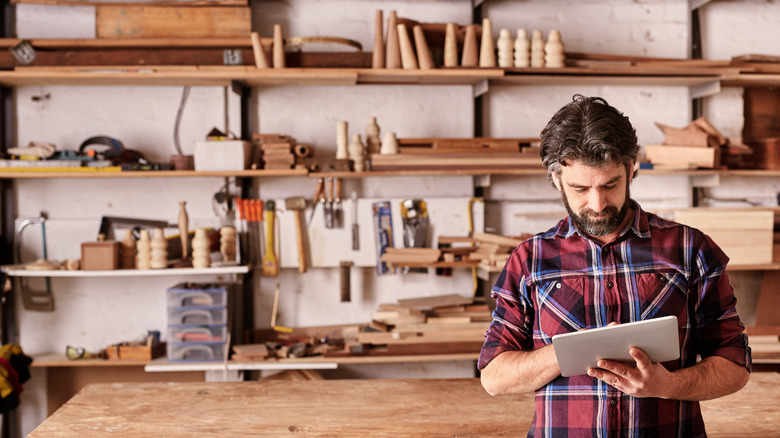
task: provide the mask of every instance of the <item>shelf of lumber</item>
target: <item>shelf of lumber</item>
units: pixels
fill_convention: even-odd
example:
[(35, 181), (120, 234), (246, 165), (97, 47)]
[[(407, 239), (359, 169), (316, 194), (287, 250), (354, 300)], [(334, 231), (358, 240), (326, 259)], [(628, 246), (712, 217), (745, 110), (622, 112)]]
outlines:
[(8, 168), (0, 169), (0, 179), (35, 179), (58, 178), (176, 178), (203, 177), (234, 177), (251, 178), (297, 176), (306, 176), (309, 172), (304, 169), (287, 169), (275, 170), (269, 169), (233, 171), (144, 171), (119, 171), (93, 170), (89, 168), (80, 167), (69, 170), (58, 168), (46, 168), (45, 170), (36, 168)]

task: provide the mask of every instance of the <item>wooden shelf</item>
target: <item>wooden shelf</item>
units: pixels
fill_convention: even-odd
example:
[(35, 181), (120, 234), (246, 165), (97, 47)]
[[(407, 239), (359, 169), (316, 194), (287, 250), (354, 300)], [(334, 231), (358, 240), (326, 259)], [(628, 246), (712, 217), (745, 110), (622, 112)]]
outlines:
[(191, 275), (214, 275), (237, 274), (245, 274), (249, 272), (249, 266), (243, 266), (215, 267), (203, 268), (175, 268), (142, 270), (132, 269), (105, 270), (95, 271), (73, 270), (28, 270), (24, 269), (24, 264), (18, 265), (8, 265), (0, 267), (7, 275), (15, 277), (75, 277), (79, 278), (90, 277), (139, 277), (162, 276)]
[[(332, 171), (310, 172), (305, 169), (222, 171), (103, 171), (49, 169), (44, 171), (31, 168), (23, 168), (22, 170), (3, 168), (0, 172), (0, 179), (73, 179), (136, 178), (176, 178), (221, 177), (257, 178), (272, 177), (305, 176), (310, 178), (331, 177), (347, 178), (392, 177), (407, 176), (411, 177), (428, 176), (481, 175), (536, 176), (546, 175), (546, 170), (542, 168), (536, 169), (436, 169), (352, 172), (344, 171)], [(712, 169), (690, 170), (642, 169), (639, 174), (652, 175), (678, 175), (701, 176), (710, 175), (750, 177), (780, 177), (780, 170), (718, 170)]]
[(727, 84), (780, 83), (780, 75), (739, 73), (736, 69), (676, 67), (660, 69), (637, 66), (598, 68), (567, 67), (559, 69), (445, 68), (421, 70), (353, 68), (310, 68), (258, 69), (253, 66), (69, 66), (19, 67), (11, 71), (0, 71), (0, 84), (7, 86), (74, 85), (202, 85), (227, 86), (236, 81), (250, 86), (357, 85), (475, 85), (487, 80), (495, 84), (520, 85), (636, 85), (693, 86), (722, 81)]
[(257, 170), (229, 171), (127, 171), (93, 170), (70, 170), (50, 168), (44, 171), (33, 168), (14, 168), (14, 171), (4, 167), (0, 172), (0, 179), (35, 179), (58, 178), (176, 178), (199, 177), (237, 177), (248, 178), (294, 176), (304, 176), (309, 173), (304, 169), (297, 169), (267, 170), (263, 169)]
[(148, 360), (141, 360), (129, 359), (113, 360), (94, 358), (70, 360), (64, 354), (48, 353), (49, 354), (34, 355), (31, 366), (43, 368), (50, 367), (142, 367), (151, 361)]

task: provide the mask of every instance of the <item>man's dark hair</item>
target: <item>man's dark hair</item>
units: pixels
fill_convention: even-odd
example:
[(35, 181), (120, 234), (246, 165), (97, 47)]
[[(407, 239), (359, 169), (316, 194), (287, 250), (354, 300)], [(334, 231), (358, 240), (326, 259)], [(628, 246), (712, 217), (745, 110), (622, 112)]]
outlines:
[(589, 166), (599, 167), (613, 163), (627, 165), (627, 172), (632, 171), (628, 167), (637, 159), (639, 148), (635, 131), (628, 118), (600, 97), (587, 97), (577, 94), (572, 97), (572, 102), (559, 109), (541, 132), (541, 144), (540, 153), (543, 164), (548, 170), (548, 179), (554, 171), (559, 176), (562, 167), (575, 160)]

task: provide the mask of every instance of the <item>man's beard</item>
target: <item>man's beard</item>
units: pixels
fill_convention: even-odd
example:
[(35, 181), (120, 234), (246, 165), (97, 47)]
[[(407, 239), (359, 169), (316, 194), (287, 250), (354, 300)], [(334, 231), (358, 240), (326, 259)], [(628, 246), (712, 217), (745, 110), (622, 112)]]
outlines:
[(627, 216), (629, 209), (629, 202), (630, 196), (628, 182), (626, 185), (626, 196), (623, 205), (620, 210), (614, 206), (607, 206), (598, 214), (591, 209), (585, 208), (578, 213), (575, 213), (569, 204), (565, 191), (561, 190), (563, 202), (572, 221), (579, 230), (591, 236), (603, 236), (614, 232)]

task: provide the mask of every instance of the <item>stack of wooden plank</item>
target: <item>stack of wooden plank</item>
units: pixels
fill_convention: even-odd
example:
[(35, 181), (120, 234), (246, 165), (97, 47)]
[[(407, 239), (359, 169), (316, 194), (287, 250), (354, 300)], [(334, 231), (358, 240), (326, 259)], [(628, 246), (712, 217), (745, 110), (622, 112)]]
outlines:
[(530, 235), (523, 235), (519, 237), (504, 236), (487, 233), (474, 233), (473, 238), (478, 245), (476, 250), (468, 256), (473, 260), (478, 260), (480, 267), (490, 271), (502, 268), (508, 259), (513, 250)]
[(386, 345), (389, 351), (397, 354), (478, 352), (484, 341), (484, 334), (487, 330), (491, 319), (491, 312), (486, 304), (476, 304), (473, 298), (452, 294), (420, 298), (399, 300), (397, 304), (381, 304), (373, 314), (371, 324), (356, 337), (361, 344), (375, 345)]
[(730, 265), (756, 265), (771, 264), (773, 260), (773, 239), (774, 215), (773, 211), (765, 209), (747, 209), (707, 208), (699, 207), (697, 208), (674, 210), (674, 217), (675, 221), (697, 228), (711, 237), (730, 258)]
[(259, 145), (262, 155), (262, 159), (263, 168), (268, 169), (290, 169), (295, 166), (296, 160), (294, 149), (296, 143), (295, 139), (287, 135), (271, 134), (256, 134), (252, 137)]
[(426, 170), (430, 169), (449, 170), (493, 169), (542, 169), (538, 148), (531, 145), (538, 143), (538, 139), (516, 138), (408, 138), (399, 140), (399, 153), (390, 155), (370, 154), (371, 170)]
[(677, 128), (657, 123), (655, 124), (663, 131), (665, 138), (662, 145), (645, 145), (645, 156), (653, 164), (654, 168), (675, 169), (716, 168), (721, 166), (722, 156), (724, 152), (731, 154), (749, 153), (749, 149), (745, 145), (733, 144), (726, 138), (712, 125), (705, 118), (700, 117), (683, 128)]
[(476, 266), (479, 262), (470, 258), (470, 254), (477, 248), (442, 248), (438, 249), (430, 248), (399, 248), (387, 247), (381, 257), (381, 261), (386, 263), (391, 267), (467, 267)]

